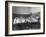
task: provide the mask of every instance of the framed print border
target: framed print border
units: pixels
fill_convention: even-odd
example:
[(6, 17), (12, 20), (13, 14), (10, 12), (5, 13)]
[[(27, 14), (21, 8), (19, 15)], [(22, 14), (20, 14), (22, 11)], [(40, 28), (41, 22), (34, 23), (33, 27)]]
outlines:
[[(30, 35), (41, 34), (45, 34), (45, 3), (35, 2), (30, 2), (18, 1), (5, 1), (5, 36), (14, 36), (18, 35), (16, 36), (21, 35)], [(11, 2), (16, 3), (14, 2), (21, 3), (25, 3), (29, 4), (27, 3), (32, 4), (42, 4), (43, 6), (43, 13), (44, 11), (43, 16), (43, 25), (44, 23), (43, 28), (43, 32), (41, 33), (34, 33), (22, 34), (13, 34), (9, 35), (8, 32), (8, 19), (9, 21), (8, 16), (8, 2), (9, 2), (13, 3)]]

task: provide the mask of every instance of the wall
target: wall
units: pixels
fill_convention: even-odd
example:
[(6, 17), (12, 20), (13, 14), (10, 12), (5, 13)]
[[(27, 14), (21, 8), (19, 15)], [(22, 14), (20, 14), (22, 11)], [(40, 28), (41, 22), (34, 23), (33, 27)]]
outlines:
[[(0, 0), (0, 37), (5, 37), (5, 0)], [(46, 37), (46, 32), (45, 32), (45, 34), (40, 34), (40, 35), (24, 35), (24, 36), (12, 36), (12, 37)], [(29, 2), (44, 2), (46, 7), (46, 0), (17, 0), (17, 1), (29, 1)], [(46, 17), (46, 13), (45, 13), (45, 17)], [(46, 22), (46, 19), (45, 22)], [(46, 8), (45, 8), (46, 9)], [(45, 10), (46, 11), (46, 10)], [(46, 23), (45, 23), (46, 24)], [(45, 25), (46, 26), (46, 25)], [(46, 31), (46, 30), (45, 30)]]
[(13, 9), (13, 13), (16, 14), (29, 14), (30, 11), (28, 10), (30, 10), (29, 7), (12, 7)]
[(39, 12), (41, 11), (40, 8), (41, 7), (21, 7), (17, 6), (19, 7), (12, 7), (13, 13), (16, 14), (27, 14)]

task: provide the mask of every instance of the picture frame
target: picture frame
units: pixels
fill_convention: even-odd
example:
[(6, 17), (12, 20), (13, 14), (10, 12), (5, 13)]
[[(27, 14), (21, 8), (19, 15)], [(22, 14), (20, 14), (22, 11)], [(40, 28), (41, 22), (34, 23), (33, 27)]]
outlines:
[[(40, 2), (24, 2), (24, 1), (5, 1), (5, 36), (16, 36), (17, 35), (18, 36), (18, 35), (36, 35), (36, 34), (45, 34), (45, 3), (40, 3)], [(18, 19), (21, 20), (21, 22), (19, 21), (18, 23), (17, 21)], [(22, 20), (27, 20), (23, 23), (23, 21)], [(33, 20), (33, 18), (35, 18), (35, 20)], [(36, 19), (39, 18), (40, 20)], [(29, 21), (31, 19), (32, 21)], [(13, 22), (16, 21), (15, 23)], [(29, 16), (31, 16), (31, 18)], [(29, 26), (31, 27), (29, 28)], [(33, 25), (32, 22), (33, 22)], [(35, 13), (35, 12), (37, 12)], [(34, 17), (32, 18), (32, 17)], [(37, 22), (37, 21), (39, 21)], [(25, 23), (27, 23), (25, 24)], [(30, 18), (30, 19), (29, 18)], [(32, 19), (31, 18), (32, 18)], [(16, 20), (15, 19), (16, 19)], [(22, 20), (21, 19), (22, 19)], [(14, 25), (15, 24), (15, 25)], [(29, 26), (28, 25), (29, 25)], [(31, 25), (31, 26), (30, 25)], [(37, 26), (36, 25), (37, 25)]]

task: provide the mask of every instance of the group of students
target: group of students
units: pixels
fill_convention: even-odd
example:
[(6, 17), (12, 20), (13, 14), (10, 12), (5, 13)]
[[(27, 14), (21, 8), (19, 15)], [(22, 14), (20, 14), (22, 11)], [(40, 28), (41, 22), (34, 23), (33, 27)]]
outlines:
[(28, 23), (34, 22), (38, 22), (40, 20), (37, 20), (41, 17), (37, 17), (35, 18), (32, 16), (25, 18), (21, 16), (22, 17), (15, 17), (13, 21), (13, 24), (23, 23), (30, 22)]

